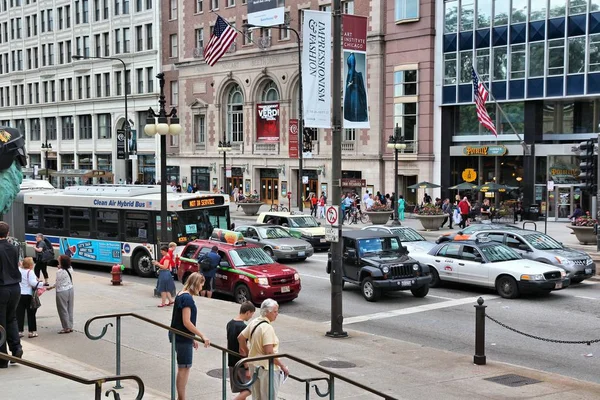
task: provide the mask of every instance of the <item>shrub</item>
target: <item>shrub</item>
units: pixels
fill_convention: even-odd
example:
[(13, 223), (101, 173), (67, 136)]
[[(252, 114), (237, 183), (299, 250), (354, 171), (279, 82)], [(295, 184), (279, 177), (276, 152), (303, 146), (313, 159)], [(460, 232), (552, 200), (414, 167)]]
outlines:
[(430, 215), (432, 216), (435, 215), (444, 215), (442, 209), (432, 204), (426, 204), (419, 208), (417, 215)]

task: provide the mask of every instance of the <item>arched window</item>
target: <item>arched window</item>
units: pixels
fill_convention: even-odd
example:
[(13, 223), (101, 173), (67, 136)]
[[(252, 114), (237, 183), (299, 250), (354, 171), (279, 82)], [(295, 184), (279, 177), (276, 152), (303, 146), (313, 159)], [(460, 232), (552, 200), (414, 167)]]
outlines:
[(233, 142), (243, 142), (243, 94), (239, 85), (235, 84), (231, 88), (228, 94), (227, 101), (227, 139)]
[(261, 101), (264, 102), (278, 102), (279, 100), (279, 94), (278, 89), (276, 85), (273, 81), (270, 81), (269, 83), (265, 85), (262, 92)]

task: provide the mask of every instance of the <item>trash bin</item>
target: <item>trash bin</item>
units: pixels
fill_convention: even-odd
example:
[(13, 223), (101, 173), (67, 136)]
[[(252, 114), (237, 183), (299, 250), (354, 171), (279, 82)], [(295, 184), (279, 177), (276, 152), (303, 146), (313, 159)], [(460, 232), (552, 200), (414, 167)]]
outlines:
[(537, 204), (532, 204), (527, 208), (526, 213), (526, 219), (534, 221), (538, 221), (540, 216), (540, 206)]

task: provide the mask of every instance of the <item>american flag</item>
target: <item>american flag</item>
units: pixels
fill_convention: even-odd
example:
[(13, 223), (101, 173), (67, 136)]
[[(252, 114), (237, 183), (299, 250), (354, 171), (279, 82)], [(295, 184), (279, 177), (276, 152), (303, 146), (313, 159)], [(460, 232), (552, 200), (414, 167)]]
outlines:
[(203, 53), (206, 63), (212, 66), (224, 55), (234, 41), (238, 33), (222, 18), (218, 16), (209, 42), (205, 48)]
[(489, 94), (485, 87), (483, 83), (479, 82), (477, 74), (474, 68), (472, 68), (473, 87), (474, 95), (474, 99), (476, 106), (476, 110), (478, 119), (480, 123), (490, 131), (497, 137), (497, 132), (495, 127), (486, 109), (485, 104), (488, 98)]

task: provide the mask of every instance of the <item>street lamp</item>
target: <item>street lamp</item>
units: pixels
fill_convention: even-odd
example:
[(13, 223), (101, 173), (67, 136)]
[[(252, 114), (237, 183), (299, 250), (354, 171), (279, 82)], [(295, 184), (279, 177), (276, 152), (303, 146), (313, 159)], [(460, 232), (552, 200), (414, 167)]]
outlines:
[(284, 27), (278, 26), (259, 26), (247, 23), (243, 25), (245, 29), (254, 28), (272, 28), (280, 30), (290, 30), (296, 35), (297, 39), (298, 66), (299, 76), (299, 118), (298, 122), (299, 142), (299, 148), (300, 150), (298, 156), (299, 160), (298, 173), (298, 183), (297, 200), (300, 213), (303, 211), (303, 205), (302, 198), (304, 194), (302, 189), (303, 183), (302, 184), (303, 170), (303, 157), (304, 147), (303, 136), (304, 132), (303, 109), (303, 96), (302, 73), (301, 41), (299, 32), (293, 28), (285, 26)]
[(230, 193), (227, 188), (226, 185), (226, 171), (227, 167), (226, 160), (226, 154), (227, 152), (232, 150), (231, 144), (230, 141), (227, 141), (225, 131), (223, 135), (223, 140), (218, 142), (218, 152), (222, 152), (223, 154), (223, 189), (224, 193)]
[(45, 156), (45, 174), (48, 181), (50, 183), (50, 179), (48, 167), (48, 153), (52, 151), (52, 144), (48, 142), (47, 138), (46, 138), (44, 143), (42, 143), (41, 148), (41, 152), (43, 152)]
[(395, 155), (395, 165), (394, 186), (396, 201), (394, 205), (394, 218), (391, 224), (394, 225), (402, 225), (398, 219), (398, 200), (399, 196), (398, 183), (398, 154), (399, 150), (403, 151), (407, 148), (401, 128), (396, 124), (394, 131), (394, 135), (390, 136), (387, 144), (387, 148), (394, 149)]
[[(128, 144), (129, 139), (131, 134), (131, 127), (128, 116), (128, 93), (129, 83), (127, 77), (127, 72), (126, 65), (123, 59), (116, 57), (89, 56), (76, 55), (72, 55), (71, 58), (75, 60), (94, 59), (114, 60), (122, 63), (123, 67), (123, 71), (125, 83), (124, 94), (124, 102), (125, 120), (124, 124), (125, 136), (125, 154), (124, 156), (127, 163), (129, 153)], [(128, 180), (127, 174), (129, 174), (126, 167), (125, 178), (126, 183)]]
[(147, 135), (152, 136), (160, 134), (160, 143), (161, 163), (160, 167), (161, 181), (161, 203), (160, 207), (161, 223), (161, 243), (165, 244), (169, 242), (167, 227), (167, 164), (166, 160), (167, 152), (166, 137), (168, 134), (173, 135), (179, 135), (182, 129), (177, 116), (177, 112), (176, 108), (172, 108), (168, 115), (165, 108), (166, 102), (164, 92), (165, 78), (162, 72), (156, 76), (159, 80), (160, 93), (159, 98), (159, 110), (157, 114), (150, 106), (148, 112), (148, 116), (144, 130)]

